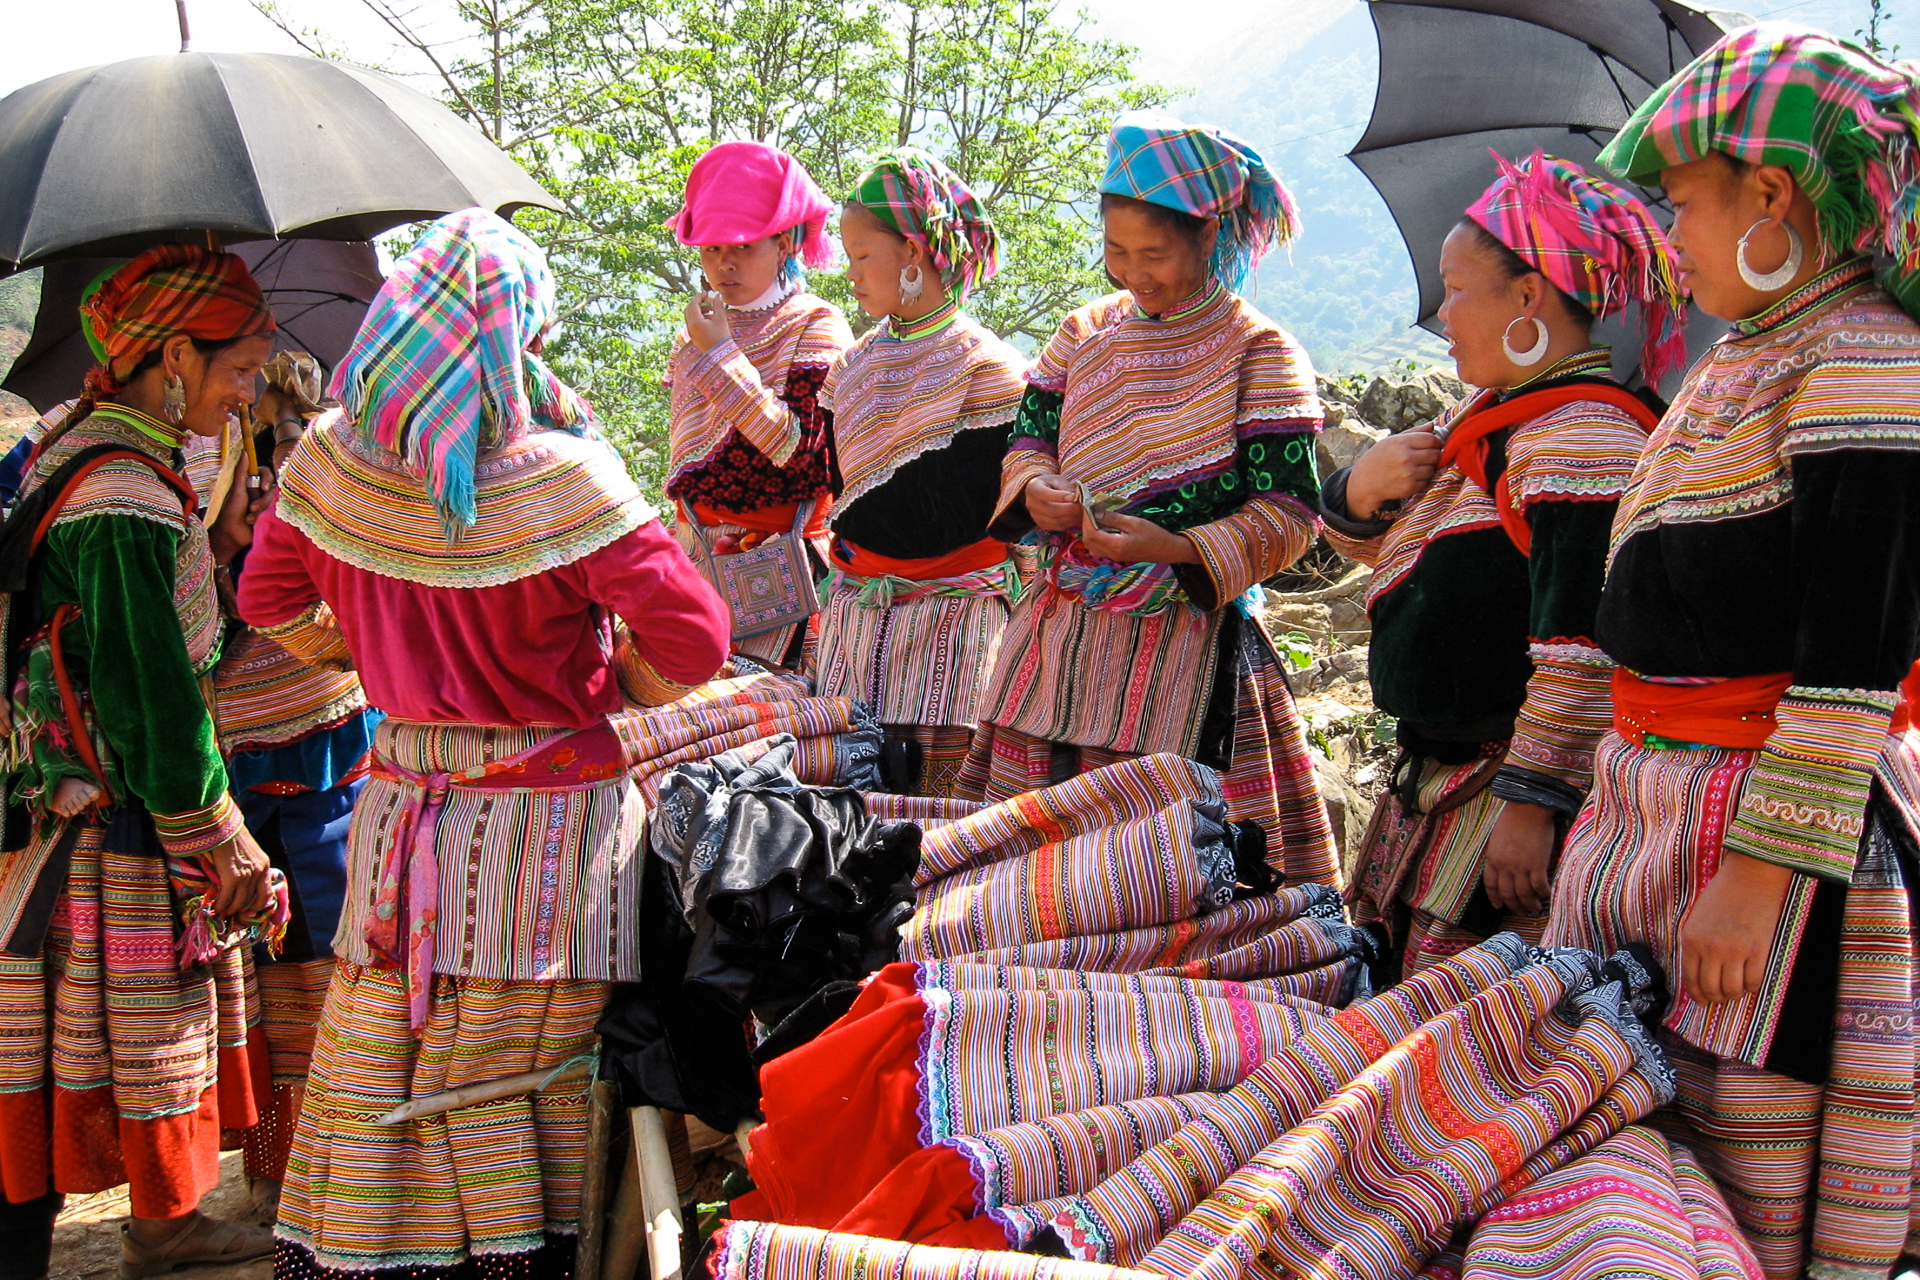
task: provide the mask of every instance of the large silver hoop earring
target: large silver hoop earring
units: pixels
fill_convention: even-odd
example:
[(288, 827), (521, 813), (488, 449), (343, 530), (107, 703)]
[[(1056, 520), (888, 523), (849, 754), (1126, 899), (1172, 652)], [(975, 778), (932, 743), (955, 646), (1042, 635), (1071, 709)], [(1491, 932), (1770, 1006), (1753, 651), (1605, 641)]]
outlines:
[(184, 381), (178, 374), (164, 379), (161, 409), (161, 416), (168, 425), (177, 427), (183, 424), (186, 410), (186, 402)]
[[(1503, 333), (1502, 346), (1505, 356), (1513, 363), (1520, 366), (1530, 366), (1536, 364), (1544, 357), (1550, 344), (1550, 334), (1546, 325), (1536, 317), (1520, 316), (1511, 321)], [(1524, 320), (1530, 320), (1537, 328), (1537, 339), (1531, 347), (1523, 351), (1517, 351), (1511, 343), (1511, 333), (1514, 326)]]
[(1775, 271), (1761, 273), (1752, 268), (1747, 259), (1750, 238), (1760, 227), (1771, 225), (1771, 219), (1762, 219), (1754, 224), (1739, 240), (1736, 255), (1736, 264), (1743, 282), (1758, 292), (1774, 292), (1789, 286), (1804, 263), (1804, 244), (1797, 230), (1789, 223), (1780, 224), (1787, 234), (1789, 247), (1786, 259)]
[(903, 268), (899, 274), (899, 297), (902, 305), (910, 306), (916, 304), (923, 297), (924, 281), (920, 269), (916, 263)]

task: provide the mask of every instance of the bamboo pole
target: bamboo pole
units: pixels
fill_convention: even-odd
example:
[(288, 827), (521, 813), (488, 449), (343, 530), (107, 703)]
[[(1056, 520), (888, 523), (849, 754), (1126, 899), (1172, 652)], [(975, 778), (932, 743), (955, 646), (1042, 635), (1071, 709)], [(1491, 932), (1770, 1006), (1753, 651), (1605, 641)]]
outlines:
[(683, 1225), (679, 1195), (669, 1148), (665, 1117), (658, 1107), (643, 1106), (631, 1109), (635, 1150), (638, 1160), (643, 1205), (650, 1280), (681, 1280), (681, 1245)]
[(540, 1091), (551, 1086), (582, 1080), (589, 1077), (593, 1069), (591, 1062), (579, 1062), (562, 1068), (530, 1071), (495, 1080), (467, 1085), (408, 1101), (378, 1118), (375, 1123), (386, 1126), (395, 1126), (411, 1120), (496, 1100)]
[[(629, 1139), (620, 1179), (609, 1215), (600, 1280), (633, 1280), (645, 1248), (646, 1227), (641, 1175), (637, 1162), (637, 1136), (630, 1125)], [(593, 1277), (577, 1277), (577, 1280), (593, 1280)]]
[(597, 1280), (601, 1267), (606, 1225), (608, 1165), (616, 1092), (612, 1082), (603, 1080), (593, 1084), (589, 1099), (588, 1131), (574, 1274), (580, 1280)]

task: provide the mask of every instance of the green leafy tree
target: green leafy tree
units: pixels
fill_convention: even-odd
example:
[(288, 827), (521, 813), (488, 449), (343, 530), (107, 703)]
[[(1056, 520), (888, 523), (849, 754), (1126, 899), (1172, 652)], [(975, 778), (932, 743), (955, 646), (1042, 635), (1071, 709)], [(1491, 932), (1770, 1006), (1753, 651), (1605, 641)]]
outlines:
[[(696, 259), (665, 230), (691, 162), (718, 140), (761, 139), (797, 154), (831, 194), (844, 193), (873, 154), (910, 140), (941, 154), (979, 191), (1003, 231), (1003, 273), (975, 307), (987, 324), (1012, 337), (1038, 341), (1070, 309), (1100, 289), (1087, 198), (1098, 178), (1104, 132), (1115, 111), (1163, 101), (1164, 92), (1134, 81), (1130, 48), (1084, 35), (1084, 20), (1063, 23), (1052, 4), (1015, 0), (464, 0), (443, 14), (399, 9), (389, 0), (360, 0), (395, 34), (396, 50), (385, 69), (431, 78), (447, 103), (526, 167), (564, 206), (560, 213), (529, 209), (516, 219), (547, 247), (563, 287), (563, 328), (549, 350), (560, 371), (592, 400), (640, 479), (658, 485), (665, 465), (666, 397), (660, 381), (685, 300), (700, 287)], [(315, 55), (343, 57), (338, 45), (274, 0), (255, 5)], [(849, 306), (843, 278), (830, 271), (814, 277), (815, 289)]]

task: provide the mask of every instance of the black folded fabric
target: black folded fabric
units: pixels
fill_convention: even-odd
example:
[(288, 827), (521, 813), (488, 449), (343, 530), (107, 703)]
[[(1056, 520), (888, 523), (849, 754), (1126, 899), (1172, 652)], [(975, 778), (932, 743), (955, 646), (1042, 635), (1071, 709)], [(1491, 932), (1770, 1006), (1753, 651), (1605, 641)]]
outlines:
[(600, 1025), (604, 1071), (618, 1084), (625, 1105), (651, 1104), (693, 1114), (724, 1132), (758, 1110), (754, 1028), (769, 1055), (803, 1044), (846, 1009), (855, 982), (896, 958), (898, 928), (912, 911), (911, 879), (918, 862), (920, 831), (915, 824), (871, 819), (857, 790), (803, 786), (792, 774), (795, 741), (784, 735), (756, 761), (731, 752), (669, 772), (650, 826), (640, 905), (642, 981), (616, 986)]

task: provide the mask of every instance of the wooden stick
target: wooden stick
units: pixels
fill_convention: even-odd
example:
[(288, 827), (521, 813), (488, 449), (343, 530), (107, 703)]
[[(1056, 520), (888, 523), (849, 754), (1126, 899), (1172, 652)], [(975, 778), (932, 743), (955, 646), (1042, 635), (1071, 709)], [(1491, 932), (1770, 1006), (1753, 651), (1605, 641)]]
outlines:
[(679, 1197), (668, 1141), (665, 1117), (658, 1107), (631, 1108), (635, 1150), (638, 1157), (649, 1263), (650, 1280), (681, 1280), (681, 1243), (683, 1227)]
[(394, 1126), (415, 1119), (496, 1100), (540, 1091), (548, 1087), (586, 1079), (592, 1072), (592, 1063), (580, 1062), (557, 1070), (553, 1068), (526, 1072), (495, 1080), (468, 1085), (410, 1100), (378, 1118), (376, 1124)]
[(605, 1238), (609, 1149), (613, 1124), (616, 1090), (611, 1081), (595, 1081), (590, 1094), (587, 1139), (574, 1273), (581, 1280), (596, 1280), (600, 1272)]
[[(600, 1280), (633, 1280), (645, 1248), (646, 1227), (641, 1174), (637, 1163), (636, 1144), (630, 1131), (626, 1157), (622, 1162), (622, 1171), (609, 1219)], [(577, 1277), (576, 1280), (592, 1280), (592, 1277)]]

